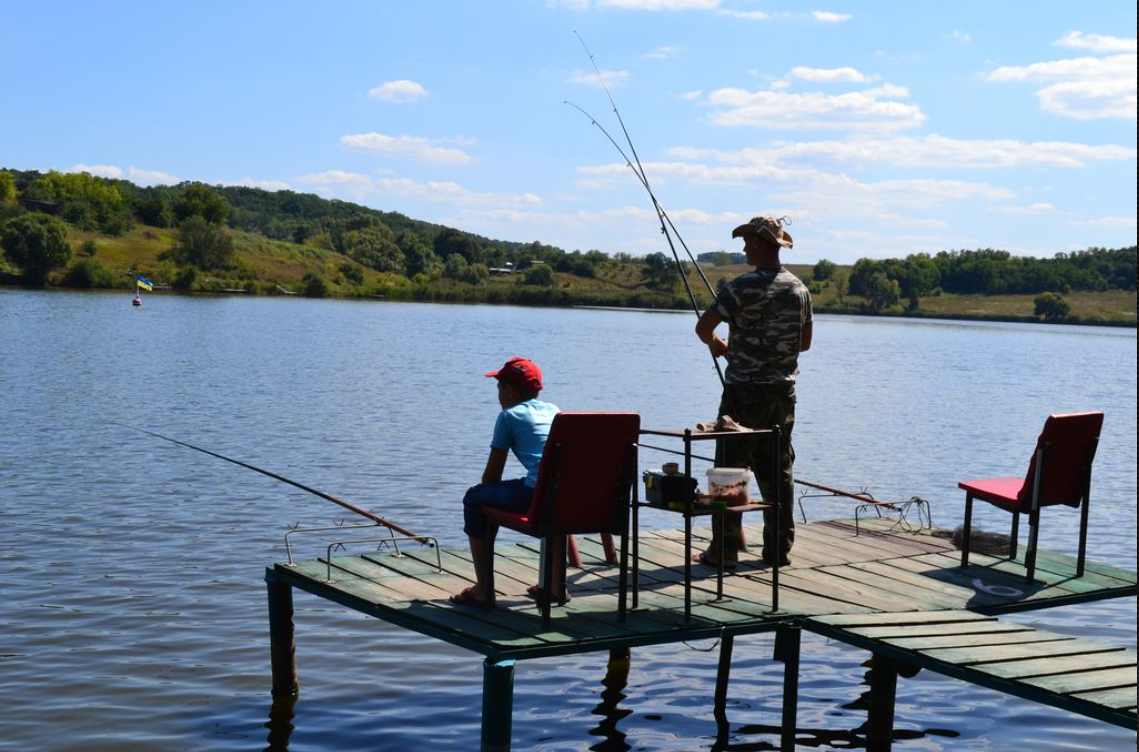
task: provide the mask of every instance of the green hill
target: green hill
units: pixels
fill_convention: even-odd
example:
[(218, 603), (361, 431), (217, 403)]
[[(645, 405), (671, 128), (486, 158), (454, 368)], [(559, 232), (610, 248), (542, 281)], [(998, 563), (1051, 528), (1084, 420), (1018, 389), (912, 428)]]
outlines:
[[(564, 250), (541, 242), (494, 239), (356, 204), (294, 192), (194, 183), (147, 187), (86, 174), (0, 170), (0, 284), (39, 282), (14, 259), (27, 257), (27, 246), (10, 250), (28, 233), (62, 238), (64, 264), (53, 264), (38, 278), (52, 286), (130, 288), (137, 273), (164, 287), (189, 292), (295, 293), (307, 295), (559, 306), (582, 305), (691, 309), (673, 259), (657, 253), (640, 256)], [(850, 267), (822, 261), (814, 265), (788, 265), (811, 288), (817, 311), (861, 314), (1136, 324), (1136, 247), (1121, 249), (1093, 248), (1048, 259), (1020, 258), (992, 248), (911, 255), (901, 259), (861, 259)], [(747, 271), (737, 252), (701, 254), (701, 266), (714, 290), (724, 280)], [(689, 263), (689, 283), (703, 308), (712, 297)]]

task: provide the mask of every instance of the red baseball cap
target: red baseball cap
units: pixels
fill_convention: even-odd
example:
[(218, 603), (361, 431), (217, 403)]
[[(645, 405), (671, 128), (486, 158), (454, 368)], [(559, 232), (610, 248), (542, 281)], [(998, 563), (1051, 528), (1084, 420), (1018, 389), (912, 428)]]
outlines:
[(540, 391), (543, 387), (542, 382), (542, 375), (538, 366), (531, 360), (520, 357), (514, 357), (506, 361), (502, 369), (486, 373), (485, 376), (492, 377), (508, 382), (523, 389)]

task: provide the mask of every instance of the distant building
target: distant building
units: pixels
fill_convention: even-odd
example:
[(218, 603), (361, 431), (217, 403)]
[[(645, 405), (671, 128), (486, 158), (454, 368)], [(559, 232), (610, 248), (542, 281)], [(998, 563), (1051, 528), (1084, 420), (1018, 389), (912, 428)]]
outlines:
[(20, 203), (28, 210), (34, 212), (39, 212), (49, 214), (57, 214), (60, 208), (58, 203), (43, 201), (27, 198), (21, 198)]

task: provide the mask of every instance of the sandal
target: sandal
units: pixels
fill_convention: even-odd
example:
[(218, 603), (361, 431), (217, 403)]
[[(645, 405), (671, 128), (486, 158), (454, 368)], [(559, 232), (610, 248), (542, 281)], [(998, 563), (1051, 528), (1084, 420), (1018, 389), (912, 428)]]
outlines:
[(495, 608), (495, 598), (483, 599), (478, 598), (473, 595), (473, 586), (466, 588), (458, 594), (450, 595), (449, 602), (455, 605), (465, 606), (490, 610)]
[[(713, 559), (706, 552), (702, 552), (692, 557), (695, 563), (703, 564), (717, 569), (720, 563)], [(726, 561), (722, 563), (725, 571), (734, 570), (737, 566), (737, 562), (732, 562)]]
[[(543, 596), (542, 592), (539, 586), (535, 584), (528, 587), (526, 592), (527, 596), (536, 601), (540, 601)], [(568, 603), (573, 598), (568, 594), (568, 590), (563, 590), (562, 594), (564, 602)]]

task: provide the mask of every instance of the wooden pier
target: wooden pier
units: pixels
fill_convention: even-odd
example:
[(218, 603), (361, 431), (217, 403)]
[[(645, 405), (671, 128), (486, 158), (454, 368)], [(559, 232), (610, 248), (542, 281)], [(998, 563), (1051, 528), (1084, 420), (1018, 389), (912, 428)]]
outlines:
[[(1136, 652), (999, 621), (1000, 614), (1137, 595), (1136, 573), (1089, 561), (1084, 577), (1076, 578), (1074, 558), (1042, 551), (1037, 556), (1036, 583), (1025, 583), (1023, 561), (972, 554), (970, 566), (961, 568), (959, 554), (947, 538), (930, 533), (895, 532), (888, 520), (862, 521), (857, 535), (853, 521), (799, 524), (791, 566), (780, 568), (779, 611), (771, 610), (771, 572), (756, 558), (745, 554), (736, 571), (723, 579), (724, 597), (717, 600), (715, 570), (694, 566), (692, 618), (685, 619), (683, 541), (680, 531), (641, 533), (638, 605), (623, 623), (617, 620), (617, 568), (607, 565), (599, 540), (578, 538), (585, 568), (568, 572), (572, 601), (555, 610), (551, 629), (542, 630), (538, 609), (525, 593), (539, 571), (536, 543), (500, 544), (496, 554), (497, 609), (487, 610), (452, 606), (446, 598), (472, 583), (473, 569), (467, 550), (404, 549), (401, 557), (389, 550), (277, 565), (267, 570), (275, 695), (296, 694), (297, 680), (292, 618), (293, 587), (484, 656), (483, 750), (509, 750), (514, 661), (606, 650), (616, 657), (641, 646), (720, 637), (720, 670), (715, 694), (720, 707), (726, 699), (734, 637), (776, 631), (775, 658), (784, 664), (782, 749), (794, 749), (800, 630), (805, 629), (873, 653), (867, 748), (890, 749), (896, 681), (924, 669), (1127, 728), (1136, 729)], [(749, 538), (759, 540), (760, 528), (748, 529)]]

